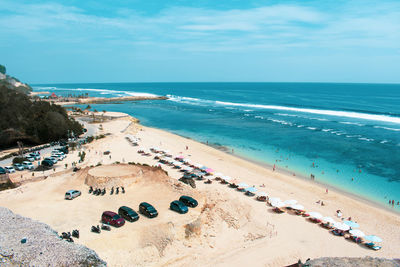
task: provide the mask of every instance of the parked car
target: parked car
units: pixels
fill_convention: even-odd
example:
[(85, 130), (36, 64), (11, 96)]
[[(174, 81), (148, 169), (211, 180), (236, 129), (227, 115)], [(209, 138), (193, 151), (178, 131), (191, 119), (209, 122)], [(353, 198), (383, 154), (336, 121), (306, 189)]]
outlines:
[(7, 173), (14, 173), (17, 171), (11, 166), (7, 166), (3, 168), (5, 169)]
[(19, 163), (15, 163), (14, 165), (13, 163), (14, 168), (19, 171), (20, 171), (24, 170), (24, 166), (23, 165)]
[(25, 156), (25, 158), (27, 161), (34, 162), (35, 160), (36, 159), (30, 156)]
[(70, 190), (66, 192), (65, 195), (65, 199), (71, 200), (81, 195), (81, 192), (78, 190)]
[(54, 165), (53, 161), (52, 161), (48, 159), (44, 159), (41, 163), (41, 165), (49, 167), (52, 167)]
[(36, 153), (30, 153), (29, 156), (30, 157), (34, 158), (34, 160), (40, 160), (41, 159), (40, 154)]
[(67, 146), (64, 146), (60, 148), (56, 148), (55, 150), (62, 152), (65, 154), (68, 154), (69, 152), (69, 150)]
[(121, 217), (130, 222), (133, 222), (138, 220), (139, 219), (139, 215), (132, 209), (126, 206), (121, 206), (118, 211), (118, 213)]
[(55, 164), (59, 161), (55, 158), (51, 157), (47, 157), (43, 160), (47, 160), (53, 162), (53, 164)]
[(179, 213), (184, 214), (188, 212), (188, 207), (182, 202), (177, 200), (170, 202), (170, 209)]
[(105, 211), (104, 213), (103, 211), (102, 217), (101, 219), (103, 223), (111, 225), (116, 227), (120, 227), (124, 225), (125, 224), (125, 220), (120, 216), (114, 212), (110, 211)]
[(31, 170), (34, 169), (34, 164), (33, 166), (32, 162), (28, 161), (23, 161), (22, 165), (24, 168), (25, 169)]
[(144, 215), (150, 218), (153, 218), (158, 216), (158, 213), (156, 209), (150, 204), (146, 202), (141, 202), (139, 206), (139, 212)]
[(0, 174), (6, 174), (6, 170), (4, 168), (0, 167)]
[(61, 157), (61, 159), (67, 158), (66, 157), (66, 155), (64, 153), (57, 150), (53, 150), (55, 151), (52, 151), (52, 156), (55, 155)]
[(59, 161), (63, 160), (63, 157), (59, 155), (55, 154), (52, 154), (51, 157), (57, 159), (55, 160)]
[(183, 202), (186, 206), (193, 208), (198, 206), (198, 202), (193, 198), (189, 196), (181, 196), (179, 199), (179, 201)]

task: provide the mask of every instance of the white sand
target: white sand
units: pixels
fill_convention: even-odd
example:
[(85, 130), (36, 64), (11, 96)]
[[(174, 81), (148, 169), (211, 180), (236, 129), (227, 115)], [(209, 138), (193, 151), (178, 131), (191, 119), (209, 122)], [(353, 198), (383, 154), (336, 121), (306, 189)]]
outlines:
[[(25, 184), (17, 189), (0, 192), (1, 205), (9, 208), (16, 213), (45, 222), (60, 232), (80, 228), (81, 236), (78, 242), (93, 249), (112, 266), (146, 265), (155, 266), (165, 265), (186, 266), (190, 264), (197, 266), (282, 266), (306, 259), (327, 256), (350, 256), (398, 257), (400, 246), (400, 216), (331, 190), (326, 195), (325, 188), (313, 183), (272, 171), (199, 143), (159, 130), (133, 124), (131, 118), (123, 117), (102, 124), (104, 129), (98, 133), (113, 133), (106, 138), (95, 141), (86, 148), (86, 159), (82, 166), (134, 161), (154, 165), (157, 161), (136, 153), (137, 149), (155, 146), (170, 150), (174, 155), (181, 153), (192, 160), (244, 182), (283, 200), (296, 199), (309, 211), (316, 211), (335, 218), (335, 210), (341, 209), (345, 217), (350, 216), (361, 225), (360, 229), (366, 233), (378, 235), (384, 240), (382, 249), (376, 252), (331, 234), (326, 230), (308, 221), (304, 218), (289, 214), (274, 214), (269, 206), (215, 181), (210, 186), (199, 181), (195, 190), (174, 180), (152, 179), (144, 177), (140, 182), (127, 184), (125, 195), (88, 196), (88, 186), (84, 184), (84, 172), (80, 176), (71, 172), (55, 175), (43, 181)], [(102, 211), (109, 210), (116, 211), (120, 205), (128, 205), (135, 209), (141, 201), (149, 201), (159, 210), (160, 216), (151, 220), (143, 217), (137, 222), (98, 235), (88, 232), (91, 225), (98, 224)], [(188, 214), (180, 215), (168, 210), (169, 204), (183, 193), (195, 196), (199, 201), (199, 207), (190, 210)], [(83, 195), (72, 201), (63, 200), (64, 192), (73, 188), (83, 191)], [(141, 139), (139, 148), (131, 146), (125, 138), (127, 133), (134, 134)], [(180, 178), (180, 173), (168, 167), (164, 168), (173, 179)], [(195, 227), (187, 233), (186, 225), (192, 223)], [(111, 158), (101, 153), (107, 150), (111, 151)], [(326, 206), (316, 204), (316, 200), (323, 200)], [(77, 157), (75, 152), (70, 158)]]

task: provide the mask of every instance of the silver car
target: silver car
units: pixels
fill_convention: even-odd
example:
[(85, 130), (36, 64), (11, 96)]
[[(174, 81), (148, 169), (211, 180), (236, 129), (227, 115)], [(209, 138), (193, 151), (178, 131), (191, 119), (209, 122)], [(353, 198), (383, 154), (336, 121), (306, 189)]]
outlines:
[(32, 162), (28, 161), (24, 161), (22, 164), (22, 165), (25, 169), (29, 169), (30, 170), (34, 169), (34, 164), (33, 166)]
[(10, 166), (7, 166), (3, 168), (7, 171), (5, 172), (11, 173), (15, 173), (16, 172), (14, 168), (15, 167)]
[(78, 190), (70, 190), (66, 192), (65, 195), (65, 199), (70, 200), (71, 200), (81, 195), (81, 192)]

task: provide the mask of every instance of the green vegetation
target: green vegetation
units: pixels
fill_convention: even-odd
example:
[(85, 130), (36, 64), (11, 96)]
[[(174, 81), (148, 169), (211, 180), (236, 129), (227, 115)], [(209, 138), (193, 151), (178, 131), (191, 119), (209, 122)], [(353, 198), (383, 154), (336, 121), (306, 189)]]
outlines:
[(84, 150), (83, 152), (79, 152), (78, 155), (80, 158), (80, 162), (83, 162), (85, 158), (86, 154)]
[(6, 74), (6, 67), (5, 66), (0, 64), (0, 73), (5, 74)]
[(23, 157), (17, 157), (13, 158), (12, 162), (13, 164), (18, 163), (22, 164), (22, 162), (27, 161), (27, 159)]
[(44, 101), (37, 100), (31, 101), (27, 95), (17, 90), (11, 89), (7, 86), (0, 83), (0, 148), (4, 148), (16, 146), (18, 140), (27, 145), (33, 145), (55, 141), (64, 138), (68, 138), (68, 133), (73, 132), (75, 136), (83, 134), (83, 126), (74, 120), (69, 118), (64, 108)]

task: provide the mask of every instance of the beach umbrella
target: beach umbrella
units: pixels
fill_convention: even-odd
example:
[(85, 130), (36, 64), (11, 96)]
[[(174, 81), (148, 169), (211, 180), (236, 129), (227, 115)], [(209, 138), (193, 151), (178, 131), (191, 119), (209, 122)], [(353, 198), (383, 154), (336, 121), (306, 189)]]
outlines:
[(280, 208), (285, 206), (285, 203), (281, 201), (275, 201), (271, 203), (271, 206), (275, 207)]
[(351, 221), (344, 221), (343, 223), (351, 227), (352, 228), (358, 228), (359, 226), (360, 225), (355, 222)]
[(363, 232), (357, 229), (353, 229), (355, 230), (350, 230), (349, 233), (354, 236), (359, 237), (364, 237), (365, 235)]
[(323, 217), (322, 220), (328, 223), (333, 224), (337, 222), (331, 217)]
[(247, 192), (254, 193), (258, 190), (254, 187), (249, 187), (244, 190)]
[(207, 170), (208, 168), (209, 167), (203, 166), (199, 169), (203, 170)]
[(205, 171), (208, 173), (212, 173), (215, 171), (213, 169), (209, 168), (208, 167)]
[(193, 166), (199, 169), (201, 169), (203, 166), (204, 165), (198, 164), (194, 164)]
[(382, 239), (380, 237), (373, 235), (367, 235), (369, 236), (364, 236), (364, 238), (372, 242), (382, 242)]
[(223, 177), (219, 177), (226, 182), (228, 182), (232, 180), (232, 178), (228, 176), (221, 176)]
[(350, 229), (350, 226), (347, 225), (339, 222), (337, 222), (333, 224), (333, 227), (339, 230), (346, 231)]
[(304, 206), (299, 204), (293, 204), (295, 205), (291, 205), (290, 207), (295, 210), (304, 210)]
[(316, 212), (311, 212), (309, 213), (310, 217), (317, 219), (321, 219), (323, 217), (320, 213)]
[(284, 201), (284, 203), (288, 206), (289, 206), (293, 205), (297, 203), (297, 200), (292, 199)]
[(266, 192), (260, 191), (257, 193), (257, 196), (262, 197), (268, 197), (268, 194)]
[(180, 155), (175, 158), (179, 159), (184, 159), (184, 156), (182, 155)]
[(269, 200), (270, 203), (274, 202), (281, 201), (281, 199), (276, 197), (270, 197)]
[(250, 186), (245, 183), (239, 183), (238, 186), (240, 188), (246, 188)]

